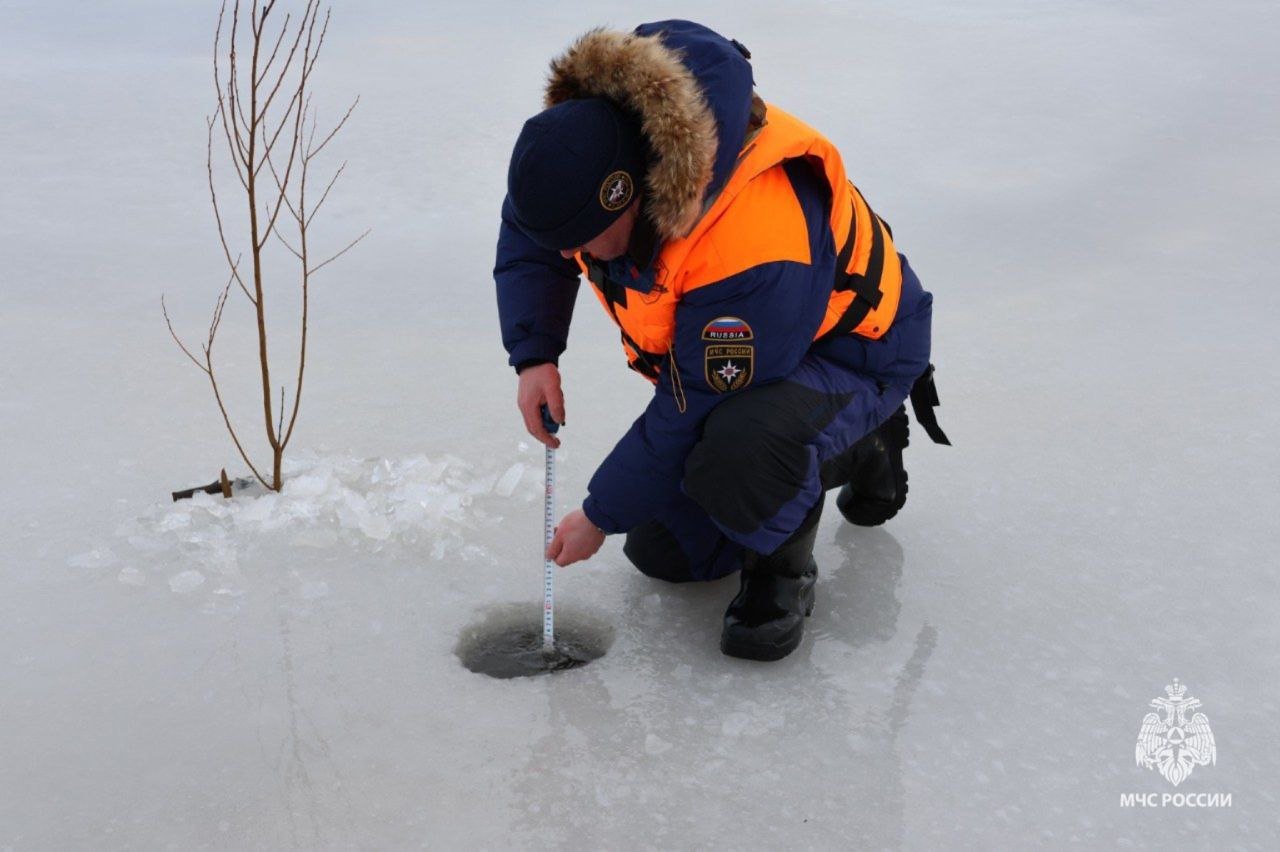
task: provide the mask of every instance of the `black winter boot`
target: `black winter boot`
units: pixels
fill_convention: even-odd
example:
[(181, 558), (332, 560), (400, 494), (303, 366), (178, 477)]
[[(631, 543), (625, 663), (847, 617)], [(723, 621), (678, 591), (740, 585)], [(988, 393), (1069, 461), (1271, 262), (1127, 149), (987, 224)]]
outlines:
[(849, 481), (841, 489), (837, 498), (837, 506), (846, 519), (859, 526), (877, 526), (894, 517), (905, 504), (907, 495), (907, 475), (903, 462), (903, 450), (908, 444), (908, 423), (905, 407), (900, 406), (887, 420), (861, 440), (852, 450)]
[(765, 555), (749, 551), (745, 553), (739, 592), (726, 609), (720, 649), (727, 655), (747, 659), (769, 661), (781, 659), (795, 649), (801, 641), (805, 617), (814, 609), (817, 567), (812, 554), (823, 503), (821, 498), (805, 518), (799, 529), (771, 554)]

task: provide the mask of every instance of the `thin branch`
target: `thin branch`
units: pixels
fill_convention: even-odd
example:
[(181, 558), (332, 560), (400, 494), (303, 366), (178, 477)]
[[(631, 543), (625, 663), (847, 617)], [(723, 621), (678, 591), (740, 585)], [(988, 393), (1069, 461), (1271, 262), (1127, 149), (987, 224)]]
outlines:
[(321, 198), (307, 216), (305, 224), (309, 226), (312, 220), (327, 198), (330, 191), (348, 164), (344, 161), (335, 173), (322, 193)]
[(232, 161), (242, 185), (246, 187), (245, 179), (240, 167), (242, 162), (248, 167), (247, 160), (242, 141), (237, 132), (234, 141), (228, 120), (225, 99), (221, 81), (219, 60), (221, 35), (225, 11), (226, 0), (223, 0), (219, 14), (214, 43), (214, 59), (213, 64), (215, 88), (217, 99), (217, 107), (227, 144), (232, 156)]
[(208, 130), (207, 151), (207, 175), (212, 205), (215, 213), (215, 219), (220, 242), (224, 252), (224, 256), (231, 269), (233, 278), (250, 301), (256, 305), (256, 301), (245, 284), (238, 271), (239, 255), (236, 261), (232, 262), (230, 249), (225, 236), (225, 231), (213, 179), (212, 160), (212, 123), (210, 122)]
[[(308, 76), (304, 74), (299, 76), (299, 82), (292, 92), (289, 103), (283, 113), (279, 123), (271, 135), (271, 144), (274, 145), (275, 140), (290, 122), (290, 117), (301, 101), (304, 93), (307, 93), (306, 106), (309, 106), (309, 93), (306, 87)], [(282, 85), (289, 69), (288, 63), (281, 70), (281, 75), (277, 80), (274, 87), (263, 108), (264, 116), (280, 85)], [(309, 40), (304, 49), (303, 62), (305, 66), (306, 56), (310, 49)], [(266, 137), (266, 132), (264, 128), (264, 140)], [(294, 122), (297, 127), (296, 117)], [(261, 169), (261, 163), (257, 167)]]
[(305, 148), (304, 160), (310, 160), (310, 152), (314, 144), (315, 135), (318, 129), (318, 113), (313, 109), (311, 114), (312, 118), (308, 138)]
[(210, 371), (210, 380), (217, 404), (222, 415), (227, 429), (231, 436), (234, 444), (241, 457), (257, 479), (269, 490), (273, 490), (271, 486), (257, 469), (245, 451), (231, 422), (218, 385), (212, 371)]
[[(268, 159), (267, 162), (278, 190), (280, 192), (286, 206), (294, 219), (298, 224), (302, 225), (302, 219), (300, 214), (295, 208), (285, 192), (285, 188), (281, 181), (280, 177), (272, 161)], [(274, 219), (271, 226), (275, 227)], [(303, 173), (305, 178), (305, 168)]]
[(207, 368), (197, 360), (177, 335), (173, 327), (172, 322), (168, 313), (163, 293), (161, 297), (162, 310), (167, 326), (172, 338), (181, 350), (192, 362), (196, 367), (203, 371), (207, 372)]
[[(229, 45), (229, 77), (227, 85), (227, 93), (229, 101), (229, 110), (231, 117), (233, 130), (237, 140), (241, 140), (240, 124), (245, 124), (250, 140), (256, 131), (256, 126), (245, 118), (239, 96), (238, 73), (238, 67), (236, 49), (239, 14), (239, 0), (233, 4), (233, 14)], [(246, 168), (252, 169), (252, 159), (251, 152), (246, 155)]]
[(205, 359), (205, 371), (210, 380), (214, 396), (227, 429), (239, 454), (258, 480), (267, 488), (271, 488), (246, 453), (235, 430), (220, 391), (213, 365), (213, 347), (227, 299), (231, 282), (229, 281), (218, 297), (210, 326), (207, 342), (203, 347)]
[[(279, 191), (274, 210), (270, 216), (267, 227), (259, 244), (259, 248), (266, 243), (271, 230), (274, 229), (282, 204), (287, 201), (287, 188), (294, 165), (297, 160), (299, 151), (298, 131), (300, 123), (295, 125), (289, 159), (283, 180), (276, 174), (274, 163), (270, 160), (269, 148), (262, 161), (271, 163), (270, 169), (277, 184)], [(296, 220), (301, 215), (290, 205), (290, 210)], [(305, 159), (304, 162), (303, 175), (305, 180)], [(299, 116), (303, 113), (299, 110)]]
[(287, 446), (291, 437), (298, 414), (305, 368), (306, 340), (306, 319), (304, 314), (303, 323), (303, 333), (300, 348), (301, 353), (295, 397), (288, 427), (281, 442), (281, 449)]
[(255, 81), (255, 85), (260, 85), (267, 75), (276, 58), (279, 49), (284, 37), (287, 33), (292, 13), (287, 13), (279, 35), (267, 63), (264, 67), (261, 74)]
[[(297, 380), (293, 407), (288, 428), (281, 446), (285, 446), (291, 438), (299, 412), (305, 372), (308, 336), (309, 288), (310, 272), (308, 268), (308, 233), (305, 216), (298, 217), (300, 243), (301, 291), (302, 302), (301, 311), (301, 324)], [(306, 161), (304, 161), (302, 177), (299, 192), (299, 209), (305, 212)]]
[[(306, 156), (309, 159), (319, 154), (329, 142), (345, 124), (358, 104), (359, 102), (359, 96), (357, 96), (340, 121), (334, 127), (324, 139), (319, 146), (313, 148), (309, 141)], [(313, 126), (313, 136), (314, 134), (314, 124)]]
[[(302, 20), (297, 34), (278, 77), (267, 97), (263, 103), (262, 114), (266, 113), (287, 76), (298, 47), (303, 41), (303, 35), (307, 37), (306, 43), (308, 50), (311, 42), (311, 32), (314, 27), (315, 20), (315, 0), (309, 0), (306, 8), (303, 13)], [(302, 80), (306, 80), (305, 66), (306, 68), (305, 51), (303, 65), (304, 71)], [(306, 23), (309, 15), (312, 19), (310, 24)]]
[(233, 72), (233, 80), (227, 83), (228, 96), (233, 107), (232, 117), (238, 142), (243, 146), (243, 140), (241, 139), (239, 126), (235, 126), (235, 117), (239, 115), (239, 124), (244, 126), (249, 134), (254, 131), (255, 124), (250, 122), (243, 112), (243, 101), (239, 94), (237, 75)]
[(274, 233), (280, 243), (298, 260), (303, 260), (302, 254), (291, 244), (287, 240), (280, 232), (278, 228), (273, 226), (272, 232)]
[(230, 282), (228, 282), (217, 299), (211, 319), (206, 343), (203, 348), (207, 357), (210, 353), (219, 328), (229, 292)]
[[(285, 109), (276, 128), (271, 134), (271, 141), (269, 147), (273, 147), (276, 140), (285, 127), (289, 125), (290, 119), (300, 102), (306, 87), (307, 78), (305, 74), (300, 76), (298, 85), (293, 89), (289, 103)], [(300, 27), (298, 38), (293, 46), (289, 57), (263, 106), (262, 113), (264, 118), (280, 87), (285, 81), (292, 63), (292, 57), (301, 40), (302, 30)], [(303, 63), (305, 67), (305, 58), (310, 48), (309, 39), (304, 49)], [(268, 137), (264, 126), (263, 134), (264, 140)], [(261, 162), (256, 167), (261, 169)], [(294, 123), (296, 127), (297, 122), (295, 117)]]
[[(280, 194), (268, 224), (257, 247), (263, 247), (275, 226), (299, 149), (299, 133), (310, 101), (309, 92), (304, 99), (309, 74), (307, 60), (310, 53), (316, 14), (315, 0), (310, 0), (302, 18), (305, 25), (308, 12), (312, 20), (306, 26), (307, 38), (302, 61), (303, 71), (297, 87), (285, 111), (285, 115), (270, 142), (266, 141), (264, 128), (264, 162), (270, 162), (269, 156), (280, 133), (288, 122), (289, 115), (293, 113), (293, 138), (283, 180), (277, 177)], [(290, 53), (290, 57), (282, 71), (281, 75), (263, 107), (264, 114), (284, 79), (304, 26), (299, 26), (299, 37)], [(253, 170), (256, 175), (263, 164), (259, 162)]]
[(324, 24), (319, 37), (316, 42), (316, 48), (314, 53), (311, 58), (309, 65), (305, 65), (304, 75), (309, 77), (312, 70), (318, 61), (330, 20), (332, 8), (326, 10), (326, 15)]
[(309, 219), (306, 215), (306, 181), (308, 172), (309, 158), (304, 158), (301, 178), (299, 182), (298, 213), (296, 217), (299, 228), (301, 280), (301, 323), (297, 379), (293, 409), (290, 416), (290, 421), (282, 446), (288, 443), (291, 438), (299, 412), (305, 372), (308, 335), (309, 297), (309, 284), (310, 278), (308, 246), (308, 224)]
[[(264, 128), (264, 151), (263, 162), (270, 163), (270, 167), (276, 180), (280, 193), (266, 230), (257, 246), (259, 249), (264, 246), (270, 234), (275, 228), (275, 224), (279, 214), (282, 202), (286, 200), (287, 189), (294, 165), (300, 151), (299, 132), (303, 124), (307, 108), (310, 103), (310, 94), (306, 93), (307, 75), (305, 70), (291, 99), (284, 118), (270, 142), (266, 142)], [(270, 158), (270, 154), (281, 131), (284, 127), (291, 112), (294, 116), (294, 122), (291, 145), (283, 179), (276, 175), (274, 164)], [(306, 66), (306, 58), (310, 50), (311, 40), (310, 29), (314, 28), (315, 18), (313, 3), (309, 3), (308, 8), (312, 13), (306, 46), (304, 47), (303, 62), (304, 70)], [(260, 162), (254, 170), (255, 177), (261, 166)], [(299, 214), (290, 206), (295, 218), (299, 218)], [(283, 72), (277, 84), (277, 89), (284, 78)], [(304, 180), (305, 178), (305, 161), (304, 163)], [(301, 34), (302, 27), (298, 29)]]
[[(218, 112), (231, 157), (243, 186), (245, 178), (241, 172), (241, 164), (247, 170), (250, 166), (246, 148), (236, 120), (235, 91), (230, 82), (224, 87), (221, 81), (217, 52), (221, 35), (221, 17), (220, 15), (218, 33), (215, 38), (214, 78)], [(232, 100), (228, 105), (228, 98)]]
[[(240, 126), (250, 124), (245, 118), (240, 100), (237, 73), (236, 40), (238, 32), (239, 0), (234, 3), (229, 43), (229, 78), (224, 91), (218, 72), (219, 68), (217, 59), (218, 47), (220, 43), (223, 12), (220, 10), (218, 29), (215, 38), (215, 88), (217, 93), (219, 112), (234, 163), (237, 156), (247, 171), (252, 168), (252, 156), (246, 148)], [(248, 187), (237, 163), (237, 172), (242, 184), (247, 191)], [(225, 0), (221, 8), (225, 10)]]
[[(263, 122), (262, 135), (264, 146), (264, 152), (269, 152), (274, 148), (282, 131), (290, 124), (291, 116), (295, 130), (295, 136), (293, 140), (296, 145), (296, 130), (300, 123), (299, 117), (295, 114), (295, 110), (301, 109), (306, 110), (298, 104), (303, 91), (301, 83), (299, 89), (295, 91), (281, 119), (274, 132), (268, 137), (266, 122)], [(263, 163), (259, 162), (254, 170), (255, 174), (261, 170)], [(307, 100), (309, 104), (309, 93)]]
[(276, 0), (268, 0), (261, 12), (258, 16), (257, 5), (257, 0), (253, 1), (253, 13), (256, 24), (254, 30), (255, 40), (260, 41), (262, 33), (265, 29), (267, 19), (272, 9), (275, 5)]
[(340, 257), (361, 241), (371, 232), (371, 228), (367, 230), (342, 249), (319, 264), (306, 271), (308, 275), (314, 274), (327, 265)]
[[(299, 408), (303, 375), (305, 364), (300, 364), (299, 370), (297, 392), (295, 396), (294, 404), (290, 418), (288, 427), (285, 433), (281, 444), (282, 448), (288, 445), (296, 422)], [(305, 354), (305, 339), (302, 345), (302, 349)]]
[[(315, 31), (316, 17), (319, 9), (314, 0), (309, 0), (301, 18), (306, 27), (298, 26), (298, 37), (306, 29), (307, 37), (306, 44), (302, 50), (302, 74), (297, 87), (284, 111), (284, 116), (265, 148), (266, 155), (273, 149), (276, 141), (288, 123), (289, 115), (293, 114), (293, 147), (289, 148), (289, 162), (285, 164), (283, 186), (288, 187), (289, 177), (292, 173), (294, 160), (298, 154), (298, 135), (306, 118), (307, 108), (311, 103), (311, 96), (307, 89), (307, 79), (311, 77), (311, 69), (315, 67), (315, 59), (308, 60), (311, 55), (312, 35)], [(296, 40), (283, 69), (262, 109), (265, 114), (284, 80), (285, 74), (292, 62), (293, 52), (298, 47)], [(316, 55), (319, 55), (320, 46), (329, 27), (329, 13), (325, 12), (325, 24), (315, 45)], [(275, 217), (279, 216), (280, 205), (276, 202), (275, 211), (271, 218), (271, 225), (275, 225)], [(262, 167), (261, 162), (255, 167), (255, 175)], [(261, 244), (265, 244), (268, 234), (264, 234)], [(264, 128), (264, 141), (266, 141), (266, 133)], [(312, 20), (307, 22), (308, 14)], [(305, 100), (302, 93), (306, 93)]]
[[(247, 155), (243, 148), (243, 141), (237, 136), (233, 139), (226, 117), (226, 109), (223, 99), (219, 97), (217, 108), (230, 154), (230, 159), (238, 179), (242, 187), (247, 190), (247, 182), (242, 166)], [(206, 118), (207, 124), (212, 125), (214, 119)]]
[[(274, 162), (268, 158), (267, 162), (278, 192), (275, 209), (271, 213), (268, 223), (268, 231), (263, 237), (263, 245), (270, 234), (274, 234), (281, 243), (296, 258), (304, 261), (301, 251), (293, 247), (280, 231), (278, 224), (278, 218), (282, 204), (289, 212), (291, 217), (301, 230), (305, 228), (301, 210), (295, 207), (288, 195), (286, 187), (275, 167)], [(300, 201), (305, 198), (305, 190), (307, 170), (305, 161), (302, 161), (301, 177), (299, 184), (299, 195)], [(290, 169), (294, 163), (291, 156)], [(285, 182), (290, 178), (286, 173)], [(305, 230), (302, 235), (305, 240)]]

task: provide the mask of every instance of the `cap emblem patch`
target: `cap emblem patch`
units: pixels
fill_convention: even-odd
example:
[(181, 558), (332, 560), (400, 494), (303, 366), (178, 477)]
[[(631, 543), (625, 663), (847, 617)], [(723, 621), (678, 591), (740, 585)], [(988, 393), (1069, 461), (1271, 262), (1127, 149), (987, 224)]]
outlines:
[(629, 204), (634, 194), (634, 186), (631, 176), (625, 171), (618, 170), (612, 173), (604, 180), (600, 188), (599, 199), (603, 208), (611, 213), (620, 210)]

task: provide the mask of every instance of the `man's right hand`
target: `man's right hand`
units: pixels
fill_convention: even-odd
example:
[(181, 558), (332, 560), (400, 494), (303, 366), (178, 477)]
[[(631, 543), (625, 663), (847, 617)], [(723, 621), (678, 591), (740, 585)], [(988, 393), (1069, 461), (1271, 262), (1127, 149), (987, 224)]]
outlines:
[(560, 375), (556, 365), (549, 363), (528, 366), (519, 372), (518, 381), (517, 405), (529, 434), (548, 447), (557, 448), (561, 445), (559, 439), (548, 432), (543, 423), (540, 408), (545, 403), (548, 407), (552, 417), (557, 423), (565, 424), (565, 410)]

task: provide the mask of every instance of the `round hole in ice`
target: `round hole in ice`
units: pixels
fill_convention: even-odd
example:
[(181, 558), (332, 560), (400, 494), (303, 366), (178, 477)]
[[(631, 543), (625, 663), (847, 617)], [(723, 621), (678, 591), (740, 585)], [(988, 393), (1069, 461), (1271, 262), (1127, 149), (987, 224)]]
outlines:
[(502, 679), (539, 675), (578, 667), (603, 656), (613, 642), (614, 634), (612, 626), (602, 619), (579, 609), (557, 607), (555, 614), (555, 639), (553, 652), (545, 653), (543, 646), (542, 608), (535, 602), (497, 606), (482, 612), (480, 618), (462, 631), (454, 651), (465, 667), (471, 671)]

